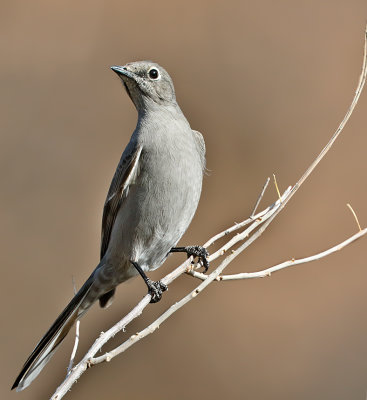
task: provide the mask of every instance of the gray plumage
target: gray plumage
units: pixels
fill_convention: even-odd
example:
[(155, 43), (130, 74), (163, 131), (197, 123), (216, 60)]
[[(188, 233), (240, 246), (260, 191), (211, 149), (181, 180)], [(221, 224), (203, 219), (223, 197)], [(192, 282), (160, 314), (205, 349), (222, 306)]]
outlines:
[(138, 112), (138, 119), (136, 127), (118, 165), (106, 198), (103, 212), (100, 262), (88, 279), (38, 344), (26, 362), (12, 387), (22, 390), (32, 382), (48, 361), (73, 324), (99, 299), (101, 306), (106, 306), (111, 303), (116, 286), (139, 273), (132, 263), (137, 264), (145, 272), (158, 268), (185, 232), (193, 217), (197, 207), (201, 192), (203, 173), (205, 166), (205, 146), (203, 138), (199, 132), (192, 130), (176, 101), (172, 80), (166, 71), (156, 63), (143, 61), (126, 64), (122, 67), (111, 67), (121, 79)]

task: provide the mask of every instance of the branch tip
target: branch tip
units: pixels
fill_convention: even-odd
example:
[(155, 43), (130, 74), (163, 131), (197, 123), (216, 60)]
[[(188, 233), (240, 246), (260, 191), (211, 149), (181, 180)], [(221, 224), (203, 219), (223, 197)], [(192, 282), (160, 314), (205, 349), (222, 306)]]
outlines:
[(362, 229), (359, 222), (358, 218), (354, 210), (350, 204), (348, 203), (347, 202), (347, 207), (349, 208), (352, 213), (357, 224), (360, 232), (361, 230), (362, 232)]
[(273, 172), (273, 177), (274, 183), (278, 196), (279, 201), (282, 202), (282, 200), (279, 189), (276, 178), (275, 174)]
[(270, 179), (270, 177), (268, 177), (266, 181), (258, 198), (255, 205), (252, 213), (251, 214), (250, 218), (252, 218), (254, 216), (257, 209), (261, 201), (268, 186)]

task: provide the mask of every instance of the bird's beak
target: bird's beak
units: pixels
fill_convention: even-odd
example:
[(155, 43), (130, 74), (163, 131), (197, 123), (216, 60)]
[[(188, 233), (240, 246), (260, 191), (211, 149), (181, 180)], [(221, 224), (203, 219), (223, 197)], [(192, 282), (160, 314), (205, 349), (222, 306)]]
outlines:
[(122, 66), (111, 66), (111, 68), (120, 78), (125, 77), (127, 77), (131, 79), (134, 79), (135, 75), (132, 72), (128, 71), (126, 67)]
[[(132, 81), (136, 82), (136, 78), (135, 74), (127, 70), (127, 68), (123, 66), (111, 66), (111, 69), (118, 75), (121, 80), (126, 91), (131, 100), (134, 102), (129, 88), (127, 83), (129, 83), (126, 81)], [(125, 79), (128, 78), (127, 80)]]

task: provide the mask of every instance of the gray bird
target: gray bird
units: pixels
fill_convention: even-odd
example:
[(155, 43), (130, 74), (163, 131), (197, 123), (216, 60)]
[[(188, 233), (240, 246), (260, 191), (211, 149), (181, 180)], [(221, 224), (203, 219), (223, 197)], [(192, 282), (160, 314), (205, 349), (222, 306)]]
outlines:
[(167, 287), (160, 282), (151, 281), (144, 273), (160, 267), (170, 252), (183, 252), (200, 258), (206, 270), (208, 266), (206, 250), (200, 246), (174, 247), (187, 229), (197, 208), (201, 192), (203, 175), (205, 167), (205, 144), (202, 136), (199, 132), (192, 130), (176, 101), (173, 83), (167, 72), (160, 65), (146, 61), (142, 61), (111, 67), (121, 79), (127, 93), (138, 111), (137, 125), (126, 148), (123, 153), (111, 183), (104, 206), (103, 212), (100, 262), (91, 275), (40, 341), (25, 363), (12, 388), (20, 391), (27, 387), (35, 379), (51, 357), (74, 323), (78, 319), (98, 300), (102, 308), (107, 306), (112, 302), (116, 286), (125, 281), (139, 274), (143, 277), (151, 297), (151, 302), (158, 302)]

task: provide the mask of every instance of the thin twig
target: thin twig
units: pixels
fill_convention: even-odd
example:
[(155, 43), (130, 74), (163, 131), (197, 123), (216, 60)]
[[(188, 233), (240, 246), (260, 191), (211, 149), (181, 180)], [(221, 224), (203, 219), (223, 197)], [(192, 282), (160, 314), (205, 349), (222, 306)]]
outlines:
[[(274, 272), (288, 268), (294, 266), (318, 260), (342, 249), (366, 234), (367, 234), (367, 227), (342, 242), (329, 249), (315, 255), (300, 259), (291, 259), (276, 265), (272, 267), (255, 272), (247, 273), (243, 273), (227, 275), (221, 275), (216, 278), (216, 281), (228, 281), (248, 279), (256, 278), (260, 278), (270, 276)], [(205, 280), (209, 277), (202, 273), (195, 271), (188, 271), (187, 273), (201, 280)]]
[(350, 210), (352, 213), (357, 224), (360, 231), (361, 231), (361, 227), (357, 216), (354, 210), (350, 204), (348, 202), (347, 206)]
[[(262, 219), (272, 208), (276, 206), (277, 202), (276, 202), (257, 214), (248, 218), (240, 223), (236, 223), (232, 226), (214, 236), (205, 243), (203, 246), (207, 248), (211, 246), (218, 240), (223, 237), (228, 235), (233, 232), (240, 229), (245, 226), (248, 225), (257, 219)], [(282, 197), (285, 198), (289, 193), (291, 189), (291, 187), (289, 187), (285, 192)], [(213, 259), (213, 255), (212, 254), (212, 258), (211, 261)]]
[[(263, 223), (273, 215), (274, 215), (279, 208), (283, 200), (287, 198), (291, 191), (291, 187), (288, 187), (284, 194), (280, 196), (278, 200), (271, 206), (267, 209), (267, 213), (262, 215), (262, 216), (255, 219), (247, 229), (240, 233), (238, 233), (224, 245), (219, 249), (208, 257), (208, 260), (211, 262), (221, 256), (227, 251), (231, 248), (237, 243), (243, 240), (247, 237), (253, 232), (255, 228)], [(205, 247), (209, 247), (205, 245), (207, 245), (210, 241), (203, 245)]]
[(363, 56), (362, 69), (354, 96), (352, 101), (343, 119), (329, 141), (316, 158), (312, 163), (294, 186), (288, 196), (284, 200), (280, 206), (277, 210), (272, 216), (262, 227), (263, 232), (270, 224), (273, 220), (286, 205), (288, 202), (294, 195), (304, 182), (310, 175), (315, 168), (330, 149), (342, 131), (353, 112), (355, 107), (357, 104), (365, 83), (367, 74), (367, 26), (366, 24), (364, 35), (364, 52)]
[(273, 174), (273, 178), (275, 187), (278, 195), (278, 198), (280, 198), (280, 193), (279, 188), (277, 182), (276, 176), (277, 175)]
[(339, 125), (337, 129), (327, 144), (302, 176), (297, 183), (293, 188), (292, 192), (288, 198), (281, 207), (283, 208), (290, 199), (311, 173), (315, 168), (330, 149), (333, 144), (338, 137), (352, 114), (357, 103), (364, 86), (366, 80), (367, 72), (366, 64), (367, 62), (367, 25), (365, 29), (364, 46), (364, 53), (363, 57), (362, 70), (359, 79), (356, 91), (351, 104), (346, 113), (343, 119)]
[(270, 181), (270, 177), (268, 177), (266, 181), (258, 198), (255, 205), (252, 214), (251, 212), (251, 217), (254, 217), (254, 215), (262, 199)]

